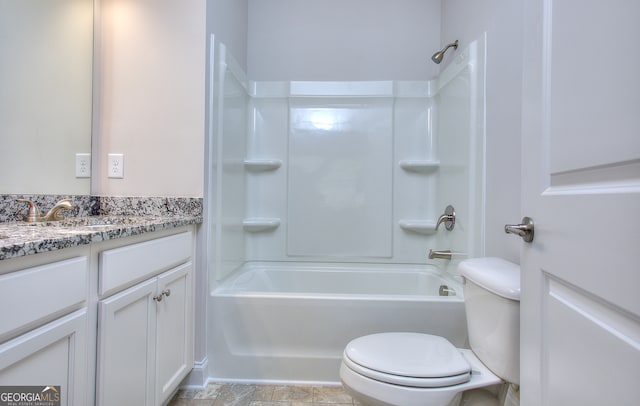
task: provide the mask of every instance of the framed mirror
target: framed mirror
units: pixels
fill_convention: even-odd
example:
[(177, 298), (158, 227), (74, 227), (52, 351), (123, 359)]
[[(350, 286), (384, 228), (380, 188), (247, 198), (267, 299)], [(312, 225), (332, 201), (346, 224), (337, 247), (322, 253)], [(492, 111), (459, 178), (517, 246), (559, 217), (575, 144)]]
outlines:
[(0, 0), (0, 194), (56, 194), (81, 195), (90, 193), (90, 178), (76, 176), (76, 154), (91, 153), (93, 28), (93, 0)]

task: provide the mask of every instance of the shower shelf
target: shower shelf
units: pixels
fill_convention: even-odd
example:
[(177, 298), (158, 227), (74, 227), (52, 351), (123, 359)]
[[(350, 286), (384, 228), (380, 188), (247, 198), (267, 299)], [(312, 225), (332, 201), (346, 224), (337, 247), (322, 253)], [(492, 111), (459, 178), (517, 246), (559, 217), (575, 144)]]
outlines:
[(278, 169), (282, 165), (282, 161), (273, 159), (274, 160), (264, 159), (244, 159), (244, 165), (246, 169), (256, 171), (269, 171)]
[(257, 232), (268, 231), (276, 229), (280, 224), (280, 218), (247, 218), (243, 220), (243, 229), (248, 232)]
[(416, 172), (425, 172), (437, 169), (439, 166), (439, 161), (429, 160), (402, 160), (398, 163), (400, 167), (407, 171)]
[(399, 220), (399, 226), (404, 230), (427, 235), (434, 234), (436, 231), (435, 227), (436, 223), (435, 221), (423, 220)]

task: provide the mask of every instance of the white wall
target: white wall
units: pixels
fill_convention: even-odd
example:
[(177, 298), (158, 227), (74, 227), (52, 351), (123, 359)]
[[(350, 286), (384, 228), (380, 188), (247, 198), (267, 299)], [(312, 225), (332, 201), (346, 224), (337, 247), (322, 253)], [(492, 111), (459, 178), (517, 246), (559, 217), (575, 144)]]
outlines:
[[(204, 160), (206, 19), (205, 1), (201, 0), (101, 0), (101, 30), (99, 34), (99, 73), (96, 89), (100, 105), (93, 118), (99, 120), (97, 138), (99, 170), (94, 176), (92, 193), (101, 195), (128, 196), (182, 196), (203, 197)], [(124, 153), (124, 179), (108, 179), (106, 165), (108, 153)]]
[(434, 78), (438, 68), (430, 60), (430, 55), (440, 47), (440, 0), (335, 0), (313, 1), (289, 0), (249, 0), (247, 75), (250, 79), (262, 81), (285, 80), (422, 80)]
[(462, 48), (469, 42), (487, 31), (486, 113), (486, 215), (485, 254), (489, 256), (499, 256), (519, 263), (519, 251), (521, 240), (505, 234), (503, 228), (506, 223), (519, 223), (524, 213), (520, 213), (520, 149), (521, 115), (522, 36), (521, 27), (522, 5), (520, 1), (504, 0), (447, 0), (442, 2), (442, 27), (441, 36), (445, 42), (459, 39)]
[(207, 32), (215, 34), (215, 40), (224, 44), (229, 52), (245, 72), (247, 68), (247, 46), (248, 24), (248, 0), (207, 0)]

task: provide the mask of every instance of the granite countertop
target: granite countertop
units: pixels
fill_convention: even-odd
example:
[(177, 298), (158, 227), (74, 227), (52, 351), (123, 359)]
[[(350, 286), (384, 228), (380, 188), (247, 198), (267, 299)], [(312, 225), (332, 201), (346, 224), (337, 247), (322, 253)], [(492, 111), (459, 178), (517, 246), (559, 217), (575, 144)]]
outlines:
[(176, 215), (167, 216), (92, 216), (72, 218), (54, 222), (30, 223), (17, 221), (7, 222), (0, 222), (0, 260), (18, 257), (103, 241), (137, 235), (149, 232), (169, 229), (187, 225), (202, 223), (202, 216)]

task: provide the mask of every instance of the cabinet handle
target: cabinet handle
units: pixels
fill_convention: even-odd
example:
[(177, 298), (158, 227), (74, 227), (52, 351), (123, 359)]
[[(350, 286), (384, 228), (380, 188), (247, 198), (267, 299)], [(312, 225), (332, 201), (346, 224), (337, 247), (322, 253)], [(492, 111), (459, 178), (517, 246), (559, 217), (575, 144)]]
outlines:
[(161, 302), (162, 301), (164, 296), (168, 297), (172, 294), (171, 293), (170, 289), (165, 289), (158, 295), (153, 297), (153, 300), (157, 302)]

